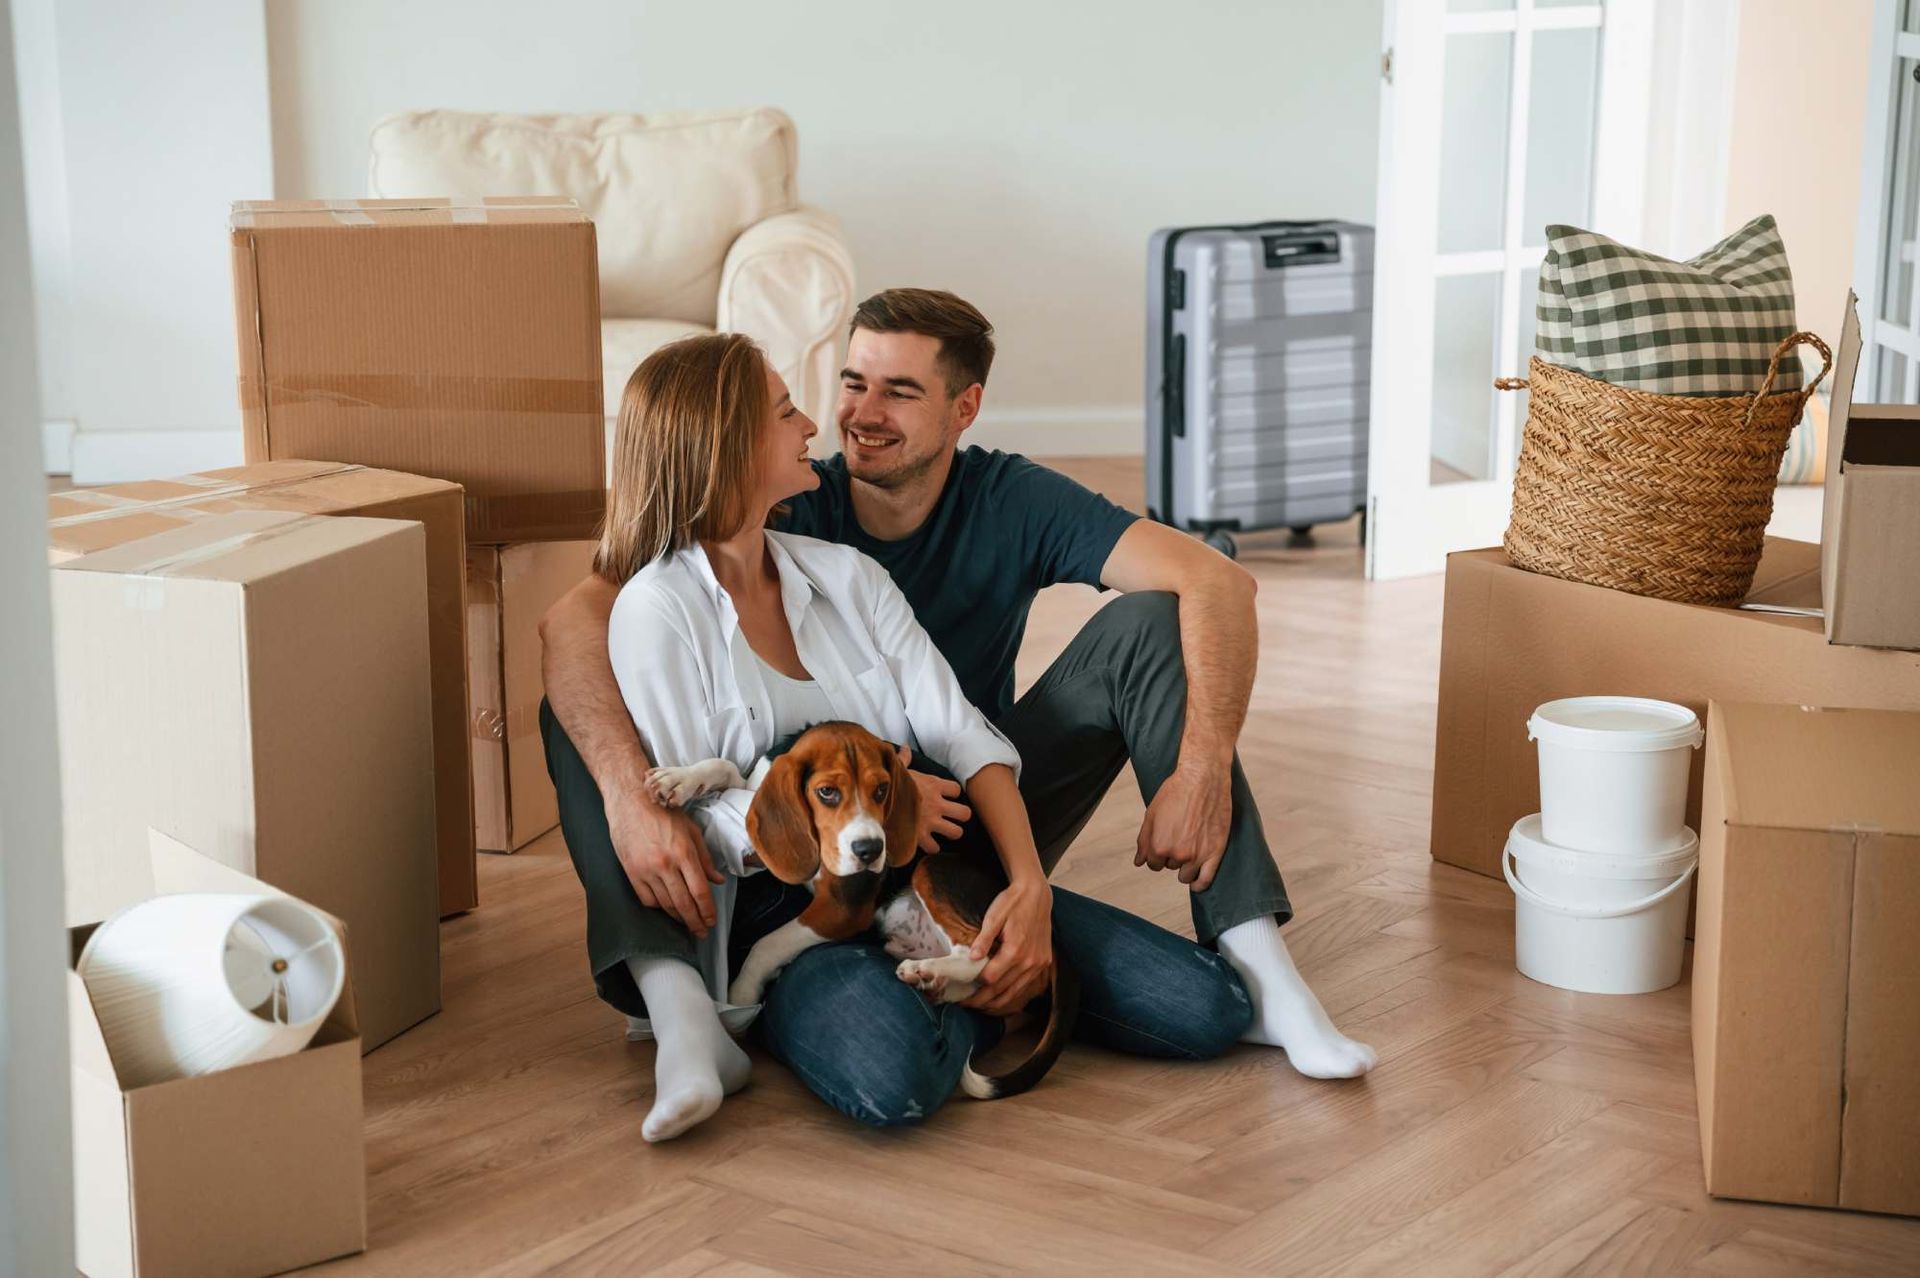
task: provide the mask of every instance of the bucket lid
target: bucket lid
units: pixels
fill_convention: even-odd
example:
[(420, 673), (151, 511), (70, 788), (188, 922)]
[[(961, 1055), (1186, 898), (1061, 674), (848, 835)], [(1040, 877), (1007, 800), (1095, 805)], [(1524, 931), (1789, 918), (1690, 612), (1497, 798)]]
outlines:
[(1645, 752), (1680, 747), (1697, 748), (1705, 738), (1697, 716), (1685, 706), (1647, 698), (1610, 696), (1588, 696), (1555, 700), (1540, 705), (1528, 721), (1528, 738), (1595, 751)]
[(1507, 846), (1522, 864), (1595, 878), (1618, 879), (1644, 879), (1671, 878), (1696, 860), (1699, 843), (1697, 834), (1690, 828), (1684, 830), (1684, 838), (1667, 847), (1644, 854), (1598, 853), (1566, 848), (1547, 841), (1543, 835), (1540, 813), (1521, 818), (1512, 828)]

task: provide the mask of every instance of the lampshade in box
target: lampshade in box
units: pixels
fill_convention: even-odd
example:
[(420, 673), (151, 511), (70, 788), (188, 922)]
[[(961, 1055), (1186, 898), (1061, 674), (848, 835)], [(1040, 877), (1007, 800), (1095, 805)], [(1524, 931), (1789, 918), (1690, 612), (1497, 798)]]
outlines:
[(108, 918), (91, 935), (77, 963), (122, 1087), (131, 1088), (220, 1070), (301, 1051), (314, 1036), (343, 992), (345, 953), (331, 923), (314, 909), (291, 898), (261, 895), (189, 893), (151, 898)]

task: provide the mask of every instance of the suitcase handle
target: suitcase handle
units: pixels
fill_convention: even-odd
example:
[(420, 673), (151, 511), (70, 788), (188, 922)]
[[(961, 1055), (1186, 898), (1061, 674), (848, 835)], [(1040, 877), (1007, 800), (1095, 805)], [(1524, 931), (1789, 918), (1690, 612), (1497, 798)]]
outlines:
[(1315, 233), (1289, 233), (1261, 235), (1265, 266), (1269, 268), (1280, 268), (1337, 262), (1341, 259), (1338, 232), (1324, 231)]

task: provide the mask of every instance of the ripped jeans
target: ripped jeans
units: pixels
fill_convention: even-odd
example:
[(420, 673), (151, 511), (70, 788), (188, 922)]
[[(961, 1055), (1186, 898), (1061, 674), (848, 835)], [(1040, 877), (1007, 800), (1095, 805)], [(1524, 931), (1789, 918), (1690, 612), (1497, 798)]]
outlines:
[[(847, 1116), (874, 1127), (908, 1125), (922, 1121), (953, 1095), (968, 1057), (996, 1042), (1002, 1022), (954, 1004), (934, 1004), (895, 976), (895, 961), (873, 938), (818, 945), (794, 960), (767, 989), (765, 1006), (752, 1032), (817, 1095)], [(1137, 1055), (1194, 1060), (1217, 1056), (1237, 1040), (1252, 1021), (1252, 1004), (1239, 977), (1219, 954), (1113, 906), (1056, 887), (1052, 890), (1057, 956), (1073, 964), (1082, 981), (1076, 1039)], [(763, 873), (742, 881), (732, 939), (735, 970), (754, 941), (799, 913), (811, 898), (810, 889), (782, 884)]]

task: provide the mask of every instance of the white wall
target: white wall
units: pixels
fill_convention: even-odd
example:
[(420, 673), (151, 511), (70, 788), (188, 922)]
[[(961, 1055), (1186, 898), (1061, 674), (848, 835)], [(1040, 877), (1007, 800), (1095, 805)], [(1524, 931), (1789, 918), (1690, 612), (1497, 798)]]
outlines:
[(50, 618), (38, 435), (33, 307), (27, 288), (29, 255), (9, 6), (0, 0), (0, 601), (0, 775), (0, 1275), (61, 1275), (74, 1273), (69, 1089), (58, 781), (54, 732)]
[(853, 248), (862, 292), (909, 284), (951, 288), (977, 303), (995, 323), (1001, 344), (980, 437), (1038, 453), (1139, 448), (1147, 236), (1159, 225), (1322, 215), (1372, 221), (1381, 18), (1379, 0), (1216, 0), (1196, 5), (988, 0), (963, 5), (897, 4), (879, 0), (703, 4), (592, 0), (418, 0), (402, 7), (377, 0), (274, 0), (268, 4), (276, 194), (284, 198), (364, 195), (368, 128), (386, 113), (431, 107), (528, 112), (643, 111), (774, 104), (793, 115), (801, 138), (801, 195), (841, 217)]
[(198, 0), (192, 5), (130, 4), (101, 0), (23, 0), (18, 32), (34, 278), (47, 381), (41, 415), (77, 426), (72, 445), (76, 478), (104, 480), (239, 459), (235, 350), (225, 219), (229, 201), (273, 194), (264, 12), (260, 0)]
[(1873, 5), (1861, 2), (1804, 8), (1786, 3), (1748, 4), (1740, 15), (1729, 135), (1725, 216), (1728, 230), (1764, 212), (1776, 215), (1794, 277), (1798, 323), (1837, 344), (1848, 288), (1852, 286), (1859, 211), (1868, 67)]

